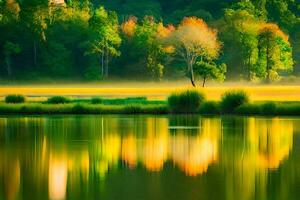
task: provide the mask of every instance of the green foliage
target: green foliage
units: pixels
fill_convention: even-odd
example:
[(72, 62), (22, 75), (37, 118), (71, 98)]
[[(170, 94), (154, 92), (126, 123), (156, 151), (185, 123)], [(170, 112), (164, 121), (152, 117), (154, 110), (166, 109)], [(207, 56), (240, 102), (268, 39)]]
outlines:
[(200, 107), (199, 112), (201, 114), (207, 114), (212, 115), (212, 114), (214, 115), (219, 114), (221, 113), (220, 104), (217, 102), (211, 101), (207, 101), (203, 103), (202, 103)]
[(276, 114), (276, 109), (277, 107), (275, 103), (273, 102), (266, 102), (268, 103), (264, 103), (261, 107), (261, 113), (267, 115), (272, 115)]
[(11, 103), (15, 104), (24, 103), (26, 100), (25, 96), (16, 94), (17, 95), (9, 95), (5, 97), (5, 102), (7, 103)]
[(168, 98), (168, 104), (170, 108), (170, 110), (174, 113), (197, 113), (201, 105), (205, 100), (205, 96), (197, 91), (193, 91), (190, 90), (179, 93), (175, 93), (171, 94)]
[(241, 2), (233, 6), (234, 9), (226, 9), (223, 21), (220, 25), (221, 34), (221, 38), (224, 42), (224, 55), (223, 60), (228, 66), (232, 66), (228, 69), (229, 75), (241, 74), (245, 79), (250, 80), (254, 79), (261, 74), (256, 66), (257, 61), (258, 57), (258, 43), (257, 32), (259, 24), (259, 20), (254, 16), (253, 12), (254, 6), (248, 1), (244, 1), (246, 2)]
[(69, 103), (72, 101), (68, 98), (63, 96), (52, 96), (54, 97), (49, 97), (46, 103), (51, 104), (64, 104)]
[(260, 54), (259, 57), (259, 67), (263, 69), (265, 74), (267, 81), (279, 80), (280, 76), (278, 72), (279, 70), (284, 71), (291, 71), (293, 67), (292, 50), (289, 41), (284, 37), (286, 37), (276, 25), (272, 25), (261, 30), (258, 36), (259, 40), (258, 46)]
[(90, 19), (89, 22), (92, 32), (92, 39), (90, 42), (89, 49), (86, 54), (93, 54), (101, 58), (101, 69), (100, 73), (102, 77), (108, 77), (109, 71), (109, 62), (111, 57), (119, 56), (120, 54), (117, 48), (120, 46), (121, 40), (119, 33), (119, 28), (117, 16), (115, 12), (106, 11), (103, 6), (93, 11), (93, 15)]
[(95, 97), (91, 99), (91, 103), (94, 104), (103, 104), (103, 99), (102, 99), (98, 97)]
[(212, 62), (208, 63), (209, 62), (199, 61), (201, 62), (197, 62), (195, 66), (195, 73), (200, 76), (203, 80), (203, 82), (202, 86), (204, 87), (207, 80), (210, 79), (216, 80), (222, 82), (225, 80), (225, 75), (227, 67), (226, 64), (222, 64), (218, 65), (216, 63)]
[[(57, 6), (50, 4), (48, 0), (33, 0), (11, 1), (2, 1), (0, 3), (0, 79), (25, 79), (34, 75), (39, 78), (100, 80), (109, 76), (143, 80), (147, 79), (160, 80), (164, 77), (170, 78), (182, 76), (183, 57), (186, 61), (187, 56), (165, 54), (162, 42), (157, 35), (158, 27), (172, 23), (176, 28), (184, 17), (194, 16), (205, 20), (208, 24), (218, 28), (219, 38), (222, 44), (222, 53), (219, 59), (214, 52), (215, 63), (227, 63), (227, 78), (241, 78), (251, 80), (276, 80), (283, 76), (292, 74), (295, 63), (296, 74), (300, 61), (299, 29), (300, 19), (299, 1), (291, 0), (239, 0), (235, 1), (215, 0), (193, 0), (189, 1), (179, 0), (168, 1), (162, 0), (116, 0), (96, 1), (86, 0), (82, 1), (68, 0), (64, 6)], [(279, 25), (280, 29), (290, 36), (288, 41), (278, 37), (267, 44), (268, 39), (258, 26), (271, 22)], [(120, 33), (120, 23), (125, 21), (131, 16), (137, 16), (136, 29), (132, 37), (128, 37)], [(188, 60), (184, 65), (190, 65), (192, 60), (192, 66), (203, 57), (205, 62), (211, 63), (211, 51), (203, 51), (204, 48), (190, 48), (187, 44), (181, 51), (194, 49), (201, 57)], [(185, 27), (181, 35), (193, 40), (190, 33), (194, 31), (186, 32), (189, 28)], [(204, 43), (210, 43), (215, 40), (203, 37)], [(215, 76), (210, 79), (219, 79), (219, 72), (210, 74)], [(271, 47), (269, 53), (265, 49)], [(177, 42), (176, 47), (180, 46)], [(220, 48), (211, 48), (215, 50)]]
[(235, 112), (235, 109), (244, 104), (248, 103), (249, 101), (249, 97), (247, 93), (243, 91), (228, 91), (222, 96), (221, 101), (221, 111), (224, 113), (228, 113), (230, 114)]
[(29, 103), (23, 104), (0, 104), (0, 113), (5, 114), (167, 114), (168, 110), (167, 106), (161, 105), (150, 105), (152, 106), (144, 105), (131, 105), (123, 106), (115, 105), (111, 106), (111, 105), (106, 106), (100, 105), (94, 105), (81, 103), (71, 104), (51, 104)]

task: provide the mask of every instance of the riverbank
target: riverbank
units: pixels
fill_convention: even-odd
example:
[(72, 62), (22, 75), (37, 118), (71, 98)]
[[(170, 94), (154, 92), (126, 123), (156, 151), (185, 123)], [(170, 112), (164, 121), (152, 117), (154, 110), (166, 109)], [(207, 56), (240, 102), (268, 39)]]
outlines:
[[(34, 115), (49, 114), (49, 115), (56, 114), (147, 114), (160, 115), (175, 114), (171, 112), (167, 103), (155, 104), (148, 104), (150, 105), (142, 104), (114, 105), (110, 105), (83, 103), (54, 104), (34, 103), (10, 104), (0, 103), (0, 115), (16, 114), (25, 115), (30, 114)], [(300, 102), (255, 102), (242, 105), (233, 110), (230, 114), (235, 115), (260, 115), (264, 116), (268, 115), (277, 116), (295, 116), (300, 115)], [(221, 103), (209, 101), (202, 104), (199, 110), (192, 114), (213, 115), (224, 115), (228, 114), (221, 111), (220, 104)]]

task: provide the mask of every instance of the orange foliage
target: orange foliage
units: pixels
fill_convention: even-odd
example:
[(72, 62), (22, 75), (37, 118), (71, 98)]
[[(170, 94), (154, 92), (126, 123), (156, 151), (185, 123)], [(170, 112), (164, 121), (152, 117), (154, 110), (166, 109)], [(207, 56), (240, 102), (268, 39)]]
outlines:
[(121, 24), (121, 29), (124, 34), (129, 37), (132, 37), (134, 34), (136, 29), (137, 23), (137, 18), (132, 16), (133, 17), (129, 17), (129, 19)]
[(158, 26), (157, 30), (157, 34), (158, 38), (167, 38), (175, 29), (176, 28), (172, 25), (168, 25), (166, 28), (163, 24), (164, 23), (159, 23)]
[(20, 8), (19, 3), (14, 0), (8, 0), (6, 1), (7, 9), (12, 12), (17, 14), (18, 13), (20, 12)]
[(193, 52), (196, 51), (201, 51), (199, 52), (194, 52), (198, 54), (203, 54), (200, 56), (207, 56), (213, 58), (214, 58), (218, 57), (221, 46), (220, 42), (218, 41), (217, 34), (217, 30), (215, 29), (210, 28), (205, 22), (205, 21), (199, 18), (193, 17), (185, 17), (179, 26), (175, 37), (184, 45), (186, 49), (188, 49)]
[(281, 38), (286, 41), (290, 40), (289, 39), (289, 36), (283, 32), (277, 24), (271, 23), (263, 23), (262, 25), (261, 23), (260, 33), (264, 33), (268, 32), (276, 36)]

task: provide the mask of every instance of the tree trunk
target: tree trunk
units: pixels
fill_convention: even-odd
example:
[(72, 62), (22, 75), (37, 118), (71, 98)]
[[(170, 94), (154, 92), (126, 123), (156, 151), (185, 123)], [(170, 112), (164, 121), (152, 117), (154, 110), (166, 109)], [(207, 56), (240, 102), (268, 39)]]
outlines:
[(251, 53), (248, 58), (248, 74), (247, 75), (249, 76), (247, 77), (248, 81), (251, 81)]
[(106, 70), (105, 74), (106, 72), (105, 76), (108, 77), (108, 69), (109, 57), (109, 53), (107, 48), (106, 53)]
[(34, 66), (37, 67), (37, 44), (35, 39), (33, 42), (34, 59)]
[(190, 68), (189, 66), (190, 70), (190, 76), (191, 84), (194, 86), (192, 87), (196, 87), (195, 83), (195, 79), (194, 74), (193, 67), (190, 63)]
[(102, 55), (101, 60), (101, 75), (103, 79), (104, 73), (104, 47), (103, 49), (102, 53), (101, 57)]
[(206, 81), (206, 76), (204, 76), (202, 86), (204, 89)]
[(269, 53), (270, 55), (269, 42), (269, 38), (267, 42), (266, 53), (266, 57), (267, 61), (266, 59), (266, 64), (267, 78), (267, 82), (270, 82), (270, 57)]
[(12, 74), (11, 63), (10, 62), (10, 58), (8, 55), (5, 59), (6, 67), (7, 72), (9, 77), (11, 78)]

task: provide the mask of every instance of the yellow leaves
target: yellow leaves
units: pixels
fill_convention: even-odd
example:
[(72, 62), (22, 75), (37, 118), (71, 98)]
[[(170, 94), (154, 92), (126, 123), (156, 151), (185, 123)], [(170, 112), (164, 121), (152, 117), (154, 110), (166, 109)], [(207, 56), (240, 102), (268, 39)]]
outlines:
[(126, 21), (121, 24), (121, 29), (124, 34), (128, 37), (132, 37), (134, 34), (136, 29), (137, 23), (137, 18), (132, 16), (133, 17), (131, 17)]
[(7, 9), (14, 13), (18, 14), (20, 12), (20, 8), (19, 3), (14, 0), (8, 0), (6, 1)]
[(289, 39), (289, 36), (283, 32), (277, 24), (271, 23), (262, 23), (260, 26), (260, 31), (258, 32), (263, 33), (269, 33), (277, 37), (279, 37), (286, 41), (290, 40)]
[(208, 25), (206, 24), (204, 20), (196, 17), (185, 17), (182, 21), (180, 25), (181, 26), (192, 26), (197, 27), (203, 29), (208, 29)]
[(166, 53), (170, 54), (175, 52), (175, 50), (176, 50), (174, 46), (170, 45), (163, 47), (163, 51)]
[[(158, 39), (163, 40), (167, 40), (171, 35), (175, 29), (176, 28), (172, 25), (169, 25), (165, 27), (163, 24), (164, 23), (159, 23), (158, 26), (157, 31), (157, 35)], [(162, 47), (164, 52), (169, 54), (174, 53), (175, 49), (176, 48), (172, 45), (166, 45)]]
[(221, 44), (218, 40), (217, 35), (217, 30), (215, 29), (210, 28), (202, 19), (194, 17), (185, 17), (181, 23), (178, 27), (176, 31), (174, 31), (175, 35), (174, 36), (176, 41), (180, 42), (183, 47), (187, 50), (195, 53), (203, 57), (215, 58), (218, 57), (220, 48), (221, 48)]
[(157, 30), (157, 34), (158, 38), (165, 38), (169, 37), (171, 33), (175, 30), (175, 27), (173, 25), (169, 25), (166, 27), (162, 24), (164, 23), (159, 23), (158, 26)]

